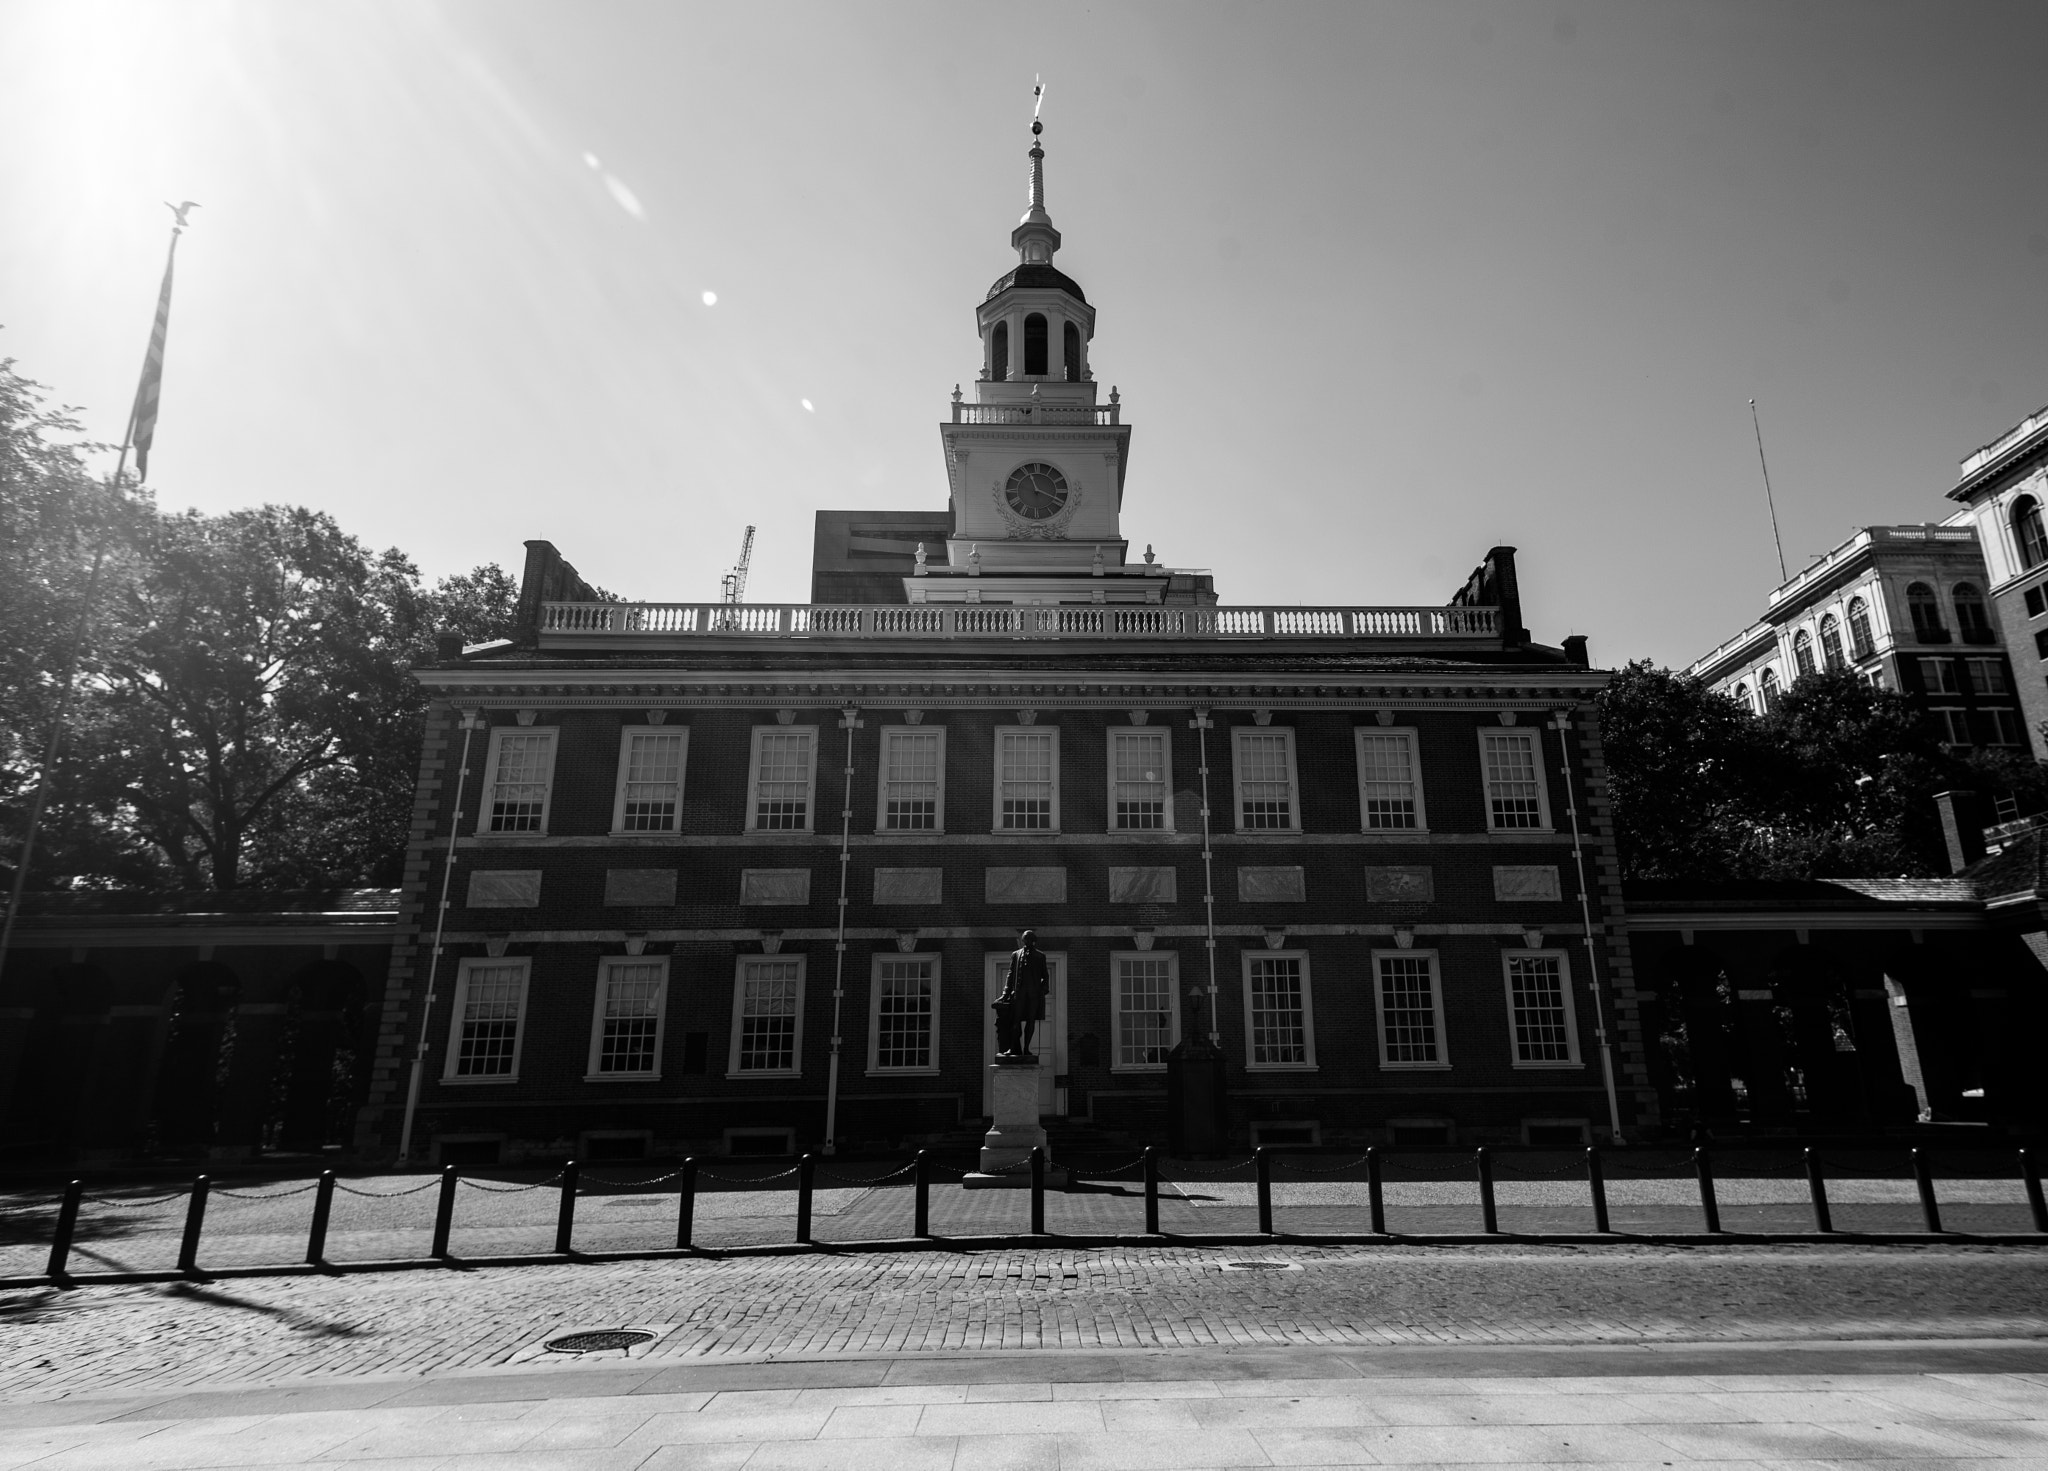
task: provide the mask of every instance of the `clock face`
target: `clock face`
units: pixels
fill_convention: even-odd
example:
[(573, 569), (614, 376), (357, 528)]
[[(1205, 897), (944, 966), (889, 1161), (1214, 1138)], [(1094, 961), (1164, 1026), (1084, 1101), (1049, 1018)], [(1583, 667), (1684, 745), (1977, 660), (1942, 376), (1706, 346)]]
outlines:
[(1021, 466), (1011, 474), (1005, 487), (1005, 499), (1013, 511), (1020, 516), (1033, 521), (1050, 519), (1066, 507), (1070, 491), (1065, 477), (1051, 465), (1035, 462)]

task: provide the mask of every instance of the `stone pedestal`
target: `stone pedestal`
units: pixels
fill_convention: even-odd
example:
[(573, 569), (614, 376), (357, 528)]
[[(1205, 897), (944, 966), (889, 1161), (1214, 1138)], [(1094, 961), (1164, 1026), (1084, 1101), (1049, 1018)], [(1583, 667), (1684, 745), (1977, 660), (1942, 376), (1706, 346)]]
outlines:
[[(1028, 1163), (1032, 1148), (1046, 1148), (1046, 1134), (1039, 1121), (1040, 1077), (1041, 1061), (1001, 1061), (991, 1064), (993, 1107), (992, 1127), (988, 1130), (980, 1156), (980, 1171), (966, 1175), (962, 1183), (968, 1188), (1028, 1188), (1032, 1182)], [(1046, 1185), (1065, 1185), (1065, 1172), (1053, 1169), (1048, 1149), (1045, 1179)]]

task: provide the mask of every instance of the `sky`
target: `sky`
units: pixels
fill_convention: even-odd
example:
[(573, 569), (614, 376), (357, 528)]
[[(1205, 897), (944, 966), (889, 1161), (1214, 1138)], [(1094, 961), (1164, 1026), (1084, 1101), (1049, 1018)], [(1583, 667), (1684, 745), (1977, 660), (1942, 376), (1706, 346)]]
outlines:
[(972, 309), (1015, 258), (1007, 239), (1025, 205), (1032, 79), (1044, 76), (1048, 205), (1098, 319), (1090, 360), (1134, 427), (1123, 530), (1170, 565), (1212, 569), (1225, 604), (1442, 604), (1493, 544), (1518, 547), (1526, 623), (1541, 642), (1586, 633), (1597, 663), (1687, 663), (1756, 618), (1779, 574), (1747, 401), (1756, 399), (1787, 562), (1794, 570), (1867, 523), (1942, 519), (1959, 459), (2048, 400), (2048, 192), (2041, 189), (2048, 6), (2011, 3), (1695, 3), (957, 4), (293, 0), (0, 0), (0, 353), (76, 407), (94, 438), (120, 440), (148, 332), (174, 201), (198, 200), (180, 250), (151, 486), (169, 509), (304, 503), (437, 576), (493, 561), (517, 572), (527, 538), (552, 540), (588, 579), (632, 599), (714, 599), (747, 524), (759, 526), (748, 600), (805, 601), (816, 509), (944, 507), (938, 423), (980, 365)]

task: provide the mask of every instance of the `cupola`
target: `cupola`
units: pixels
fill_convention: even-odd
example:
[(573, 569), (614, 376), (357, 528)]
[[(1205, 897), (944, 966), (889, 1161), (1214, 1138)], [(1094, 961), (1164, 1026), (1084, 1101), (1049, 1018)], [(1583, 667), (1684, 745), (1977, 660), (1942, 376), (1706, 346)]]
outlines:
[(1087, 361), (1088, 343), (1093, 334), (1094, 314), (1080, 285), (1052, 264), (1062, 239), (1045, 206), (1043, 122), (1034, 117), (1029, 158), (1028, 208), (1010, 237), (1020, 263), (991, 286), (976, 316), (984, 349), (982, 381), (1000, 383), (1025, 381), (1084, 383), (1092, 378)]

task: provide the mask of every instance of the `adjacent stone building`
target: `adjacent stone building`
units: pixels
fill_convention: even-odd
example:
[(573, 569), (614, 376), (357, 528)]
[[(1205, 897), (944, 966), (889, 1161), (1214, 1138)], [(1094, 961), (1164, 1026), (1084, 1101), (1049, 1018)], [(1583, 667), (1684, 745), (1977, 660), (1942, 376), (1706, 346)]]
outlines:
[(2043, 503), (2048, 503), (2048, 408), (2042, 409), (1967, 457), (1961, 464), (1959, 480), (1948, 496), (1960, 503), (1981, 544), (1996, 624), (2016, 666), (2018, 702), (2038, 754), (2048, 750), (2041, 733), (2048, 718), (2048, 597), (2048, 527), (2044, 527)]

